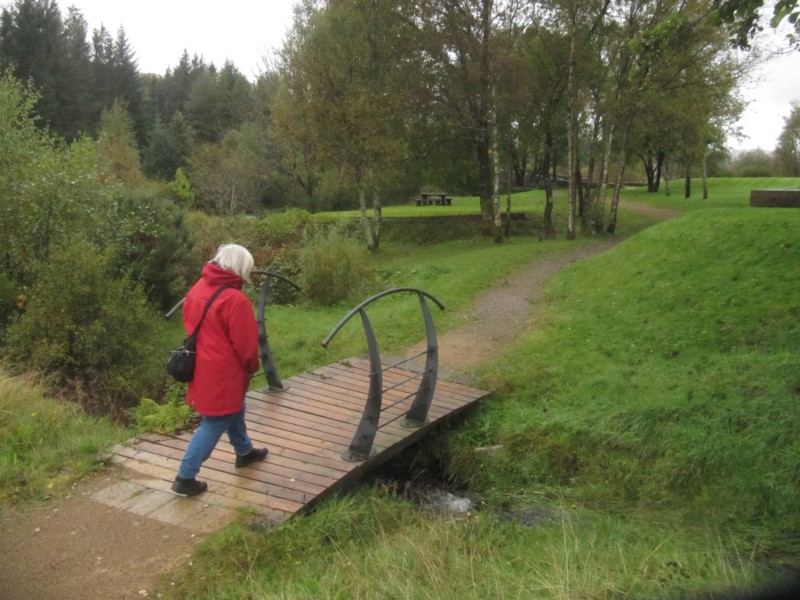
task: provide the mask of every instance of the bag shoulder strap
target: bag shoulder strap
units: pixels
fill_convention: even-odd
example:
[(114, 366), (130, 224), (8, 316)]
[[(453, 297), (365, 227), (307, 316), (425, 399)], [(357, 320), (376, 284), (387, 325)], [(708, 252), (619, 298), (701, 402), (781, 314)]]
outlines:
[(223, 285), (218, 288), (210, 298), (207, 303), (204, 309), (200, 320), (196, 326), (190, 337), (194, 337), (196, 336), (209, 308), (216, 298), (220, 295), (222, 291), (231, 287), (227, 285)]

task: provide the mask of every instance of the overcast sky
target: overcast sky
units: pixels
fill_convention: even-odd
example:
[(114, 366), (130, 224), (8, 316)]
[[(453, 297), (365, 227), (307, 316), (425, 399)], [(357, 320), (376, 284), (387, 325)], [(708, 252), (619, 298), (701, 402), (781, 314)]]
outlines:
[(280, 45), (292, 23), (294, 0), (225, 0), (211, 3), (194, 0), (56, 0), (63, 14), (67, 13), (68, 7), (75, 5), (87, 20), (90, 34), (102, 24), (115, 37), (120, 26), (124, 27), (127, 39), (135, 53), (140, 72), (164, 74), (167, 68), (175, 68), (184, 50), (192, 57), (195, 53), (219, 68), (229, 59), (246, 76), (252, 80), (265, 69), (263, 58)]
[[(102, 24), (115, 36), (120, 26), (124, 26), (131, 48), (135, 50), (139, 71), (164, 74), (167, 69), (175, 67), (184, 49), (191, 55), (197, 54), (220, 68), (229, 59), (246, 76), (252, 80), (264, 69), (264, 58), (280, 45), (291, 25), (294, 0), (227, 0), (217, 3), (199, 2), (195, 0), (71, 0), (59, 0), (58, 4), (65, 15), (69, 6), (76, 6), (87, 20), (90, 32)], [(789, 116), (792, 102), (800, 102), (800, 53), (796, 53), (771, 62), (760, 68), (748, 85), (742, 91), (742, 96), (750, 103), (739, 125), (746, 137), (740, 141), (731, 139), (728, 144), (735, 149), (761, 148), (771, 153), (784, 126), (784, 119)]]

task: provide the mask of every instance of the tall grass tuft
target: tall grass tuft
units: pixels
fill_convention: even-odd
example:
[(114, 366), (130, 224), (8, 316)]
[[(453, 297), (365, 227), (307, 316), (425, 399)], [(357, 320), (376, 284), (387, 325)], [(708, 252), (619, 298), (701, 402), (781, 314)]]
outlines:
[(299, 252), (300, 284), (305, 298), (319, 305), (328, 306), (347, 300), (359, 299), (359, 292), (365, 289), (370, 277), (366, 264), (365, 249), (348, 233), (343, 225), (336, 225), (328, 228), (318, 229), (311, 233)]
[(0, 504), (12, 502), (24, 502), (61, 495), (72, 483), (102, 468), (102, 457), (107, 448), (125, 438), (125, 432), (106, 419), (98, 419), (85, 414), (77, 403), (56, 401), (32, 376), (10, 376), (0, 368), (0, 474)]
[(685, 535), (664, 524), (564, 507), (559, 519), (531, 528), (481, 511), (458, 517), (420, 510), (398, 499), (384, 487), (360, 489), (356, 494), (326, 502), (317, 512), (274, 529), (258, 527), (256, 519), (245, 520), (204, 542), (193, 563), (170, 590), (168, 597), (258, 598), (441, 599), (530, 598), (559, 600), (621, 598), (685, 598), (691, 593), (753, 588), (765, 585), (773, 574), (758, 564), (741, 541), (711, 530)]

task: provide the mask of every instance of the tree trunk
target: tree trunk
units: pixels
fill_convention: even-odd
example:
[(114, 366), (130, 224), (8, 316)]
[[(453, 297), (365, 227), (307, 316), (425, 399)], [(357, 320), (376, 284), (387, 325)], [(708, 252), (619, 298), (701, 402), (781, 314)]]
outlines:
[(684, 188), (685, 198), (691, 198), (691, 176), (690, 167), (688, 163), (686, 166), (685, 181)]
[(499, 202), (499, 184), (497, 170), (497, 150), (494, 96), (494, 87), (492, 81), (490, 54), (492, 0), (482, 0), (481, 29), (482, 38), (481, 49), (481, 82), (482, 114), (479, 120), (480, 126), (477, 133), (479, 141), (477, 145), (478, 151), (478, 163), (481, 192), (480, 196), (482, 217), (489, 233), (496, 242), (502, 241), (502, 229), (500, 225)]
[(488, 226), (493, 222), (492, 205), (492, 196), (491, 191), (492, 187), (491, 164), (491, 158), (487, 139), (479, 139), (476, 145), (477, 155), (478, 178), (477, 182), (480, 201), (481, 215), (488, 234)]
[(550, 173), (550, 163), (552, 154), (553, 138), (552, 133), (548, 130), (545, 136), (545, 144), (543, 154), (543, 161), (542, 170), (546, 201), (544, 210), (542, 232), (539, 239), (556, 239), (556, 231), (552, 221), (553, 205), (552, 181)]
[(496, 90), (493, 82), (491, 86), (490, 102), (491, 100), (490, 110), (492, 170), (492, 180), (493, 184), (492, 197), (492, 205), (494, 220), (495, 242), (502, 241), (502, 214), (500, 208), (499, 194), (500, 188), (500, 171), (498, 145), (498, 138), (499, 136), (497, 124), (496, 97)]
[(625, 167), (626, 146), (628, 134), (628, 123), (623, 128), (620, 152), (620, 167), (615, 184), (610, 211), (609, 219), (609, 223), (605, 230), (611, 235), (615, 234), (618, 212), (618, 208), (620, 195)]
[(601, 118), (596, 114), (593, 125), (592, 134), (589, 145), (587, 167), (587, 185), (591, 188), (594, 183), (595, 169), (596, 163), (597, 143), (599, 139), (601, 129)]
[(603, 230), (604, 224), (604, 214), (607, 189), (608, 175), (612, 150), (612, 145), (615, 129), (614, 125), (610, 124), (606, 136), (606, 143), (600, 177), (598, 184), (598, 192), (592, 217), (593, 223), (593, 234), (598, 234)]
[(660, 188), (663, 166), (666, 153), (661, 149), (657, 154), (657, 158), (655, 176), (654, 188), (654, 192), (658, 192)]
[(705, 146), (703, 150), (702, 169), (702, 177), (703, 197), (704, 201), (708, 199), (708, 188), (707, 165), (707, 146)]
[(375, 250), (379, 249), (381, 236), (382, 218), (382, 204), (378, 190), (374, 187), (373, 192), (373, 227), (372, 232), (373, 246), (371, 249)]
[(585, 189), (588, 199), (584, 208), (581, 213), (581, 227), (583, 233), (592, 233), (592, 223), (594, 216), (598, 199), (596, 192), (598, 188), (595, 185), (594, 179), (596, 158), (596, 148), (600, 133), (600, 124), (601, 120), (596, 109), (592, 133), (589, 146), (587, 170), (587, 179)]
[(506, 238), (510, 237), (511, 206), (512, 204), (512, 166), (510, 163), (509, 166), (507, 176), (506, 212), (504, 228), (505, 229), (504, 233)]
[(624, 170), (624, 166), (620, 168), (614, 188), (611, 205), (608, 225), (606, 231), (610, 234), (615, 234), (618, 212), (618, 208)]
[(643, 164), (643, 168), (646, 176), (647, 184), (647, 190), (649, 194), (655, 191), (654, 183), (655, 181), (654, 172), (655, 170), (653, 162), (650, 156), (639, 155)]
[(356, 170), (356, 182), (358, 189), (358, 196), (363, 232), (368, 250), (375, 250), (375, 243), (372, 232), (370, 220), (367, 213), (366, 198), (363, 182), (363, 177), (359, 169)]
[(578, 183), (575, 178), (577, 159), (577, 109), (578, 97), (576, 63), (576, 45), (577, 29), (575, 21), (576, 17), (574, 15), (571, 30), (568, 81), (569, 98), (568, 123), (568, 186), (569, 198), (567, 232), (567, 239), (571, 240), (576, 238), (575, 222), (577, 198), (577, 187)]

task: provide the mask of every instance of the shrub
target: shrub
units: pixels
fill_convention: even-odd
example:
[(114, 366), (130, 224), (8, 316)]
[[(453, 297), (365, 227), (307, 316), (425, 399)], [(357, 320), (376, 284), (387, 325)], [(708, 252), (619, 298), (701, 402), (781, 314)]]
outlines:
[(772, 173), (772, 160), (769, 154), (760, 149), (756, 149), (742, 152), (731, 161), (731, 168), (733, 176), (742, 177), (769, 177)]
[(130, 418), (139, 431), (149, 431), (164, 434), (169, 434), (185, 428), (190, 424), (195, 416), (195, 411), (185, 403), (185, 386), (178, 384), (170, 384), (166, 392), (165, 402), (161, 405), (149, 398), (142, 398), (139, 405), (129, 411)]
[(195, 196), (194, 192), (191, 188), (191, 185), (183, 169), (184, 168), (178, 168), (175, 173), (174, 179), (170, 182), (169, 187), (170, 190), (180, 206), (187, 208), (194, 206)]
[(116, 268), (119, 274), (126, 274), (135, 282), (141, 284), (149, 299), (161, 309), (166, 309), (185, 293), (186, 288), (193, 281), (198, 265), (191, 257), (192, 241), (189, 230), (184, 220), (184, 212), (168, 199), (159, 196), (159, 190), (152, 188), (141, 188), (133, 192), (126, 192), (116, 199), (102, 239), (108, 244), (116, 247)]
[(27, 309), (8, 329), (7, 359), (21, 368), (32, 368), (52, 376), (56, 384), (82, 396), (89, 390), (93, 399), (87, 407), (102, 413), (116, 413), (120, 407), (143, 395), (161, 371), (161, 362), (153, 351), (152, 344), (157, 325), (157, 316), (149, 306), (141, 289), (126, 277), (116, 279), (111, 275), (114, 256), (81, 239), (76, 239), (53, 253), (49, 261), (41, 266), (36, 282), (31, 289)]
[(17, 294), (17, 287), (13, 281), (7, 276), (0, 271), (0, 340), (2, 340), (3, 332), (14, 314), (17, 302), (16, 298)]
[(348, 235), (343, 225), (335, 225), (329, 228), (316, 230), (308, 239), (299, 253), (300, 274), (302, 293), (307, 300), (323, 305), (332, 305), (345, 300), (353, 300), (359, 297), (371, 278), (371, 273), (366, 265), (365, 250), (361, 244)]
[(103, 457), (109, 447), (127, 437), (126, 431), (118, 428), (109, 418), (95, 418), (88, 415), (76, 404), (61, 401), (52, 395), (41, 380), (31, 373), (13, 377), (0, 365), (0, 491), (0, 504), (50, 498), (70, 491), (73, 483), (103, 468)]
[(258, 245), (275, 247), (300, 242), (312, 221), (312, 215), (304, 209), (290, 209), (282, 212), (271, 213), (258, 221), (256, 230), (258, 237)]
[[(260, 250), (259, 237), (256, 232), (257, 220), (243, 215), (236, 215), (225, 217), (213, 217), (197, 211), (186, 214), (186, 222), (194, 237), (195, 242), (192, 252), (195, 261), (201, 264), (210, 260), (214, 257), (219, 246), (228, 243), (237, 243), (247, 248), (254, 256), (256, 267), (262, 266), (263, 262)], [(199, 269), (195, 276), (199, 276)]]
[[(300, 275), (300, 269), (298, 263), (298, 246), (282, 246), (272, 253), (270, 260), (265, 270), (282, 276), (294, 283), (299, 285)], [(276, 278), (271, 278), (267, 302), (273, 304), (294, 304), (298, 298), (298, 293), (297, 289), (281, 280)]]

